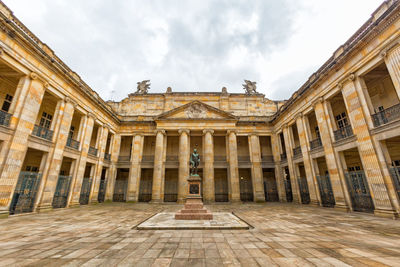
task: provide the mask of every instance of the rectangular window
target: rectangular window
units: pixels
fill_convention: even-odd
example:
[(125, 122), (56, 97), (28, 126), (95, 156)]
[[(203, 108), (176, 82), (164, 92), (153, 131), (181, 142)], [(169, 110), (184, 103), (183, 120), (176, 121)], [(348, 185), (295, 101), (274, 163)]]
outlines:
[(348, 124), (347, 116), (345, 112), (344, 112), (340, 114), (335, 117), (337, 124), (338, 128), (341, 129), (347, 126)]
[(3, 103), (2, 108), (3, 111), (8, 112), (12, 102), (13, 96), (12, 96), (8, 94), (7, 94)]
[(45, 112), (43, 112), (42, 115), (40, 122), (40, 126), (44, 128), (49, 129), (51, 125), (52, 115)]

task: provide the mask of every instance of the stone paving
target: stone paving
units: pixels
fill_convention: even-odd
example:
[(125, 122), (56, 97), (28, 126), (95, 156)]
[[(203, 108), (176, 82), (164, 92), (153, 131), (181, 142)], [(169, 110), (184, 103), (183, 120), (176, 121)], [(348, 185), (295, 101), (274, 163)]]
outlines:
[(400, 266), (400, 222), (361, 213), (344, 213), (333, 209), (278, 203), (206, 206), (213, 211), (232, 211), (255, 228), (248, 230), (137, 230), (136, 225), (158, 212), (172, 212), (181, 209), (181, 205), (166, 205), (114, 203), (59, 210), (46, 213), (10, 217), (0, 221), (0, 266), (7, 266), (192, 266), (349, 266)]
[(222, 229), (226, 230), (241, 229), (250, 229), (250, 226), (240, 219), (233, 214), (228, 212), (213, 212), (213, 220), (187, 220), (175, 219), (175, 212), (161, 212), (142, 223), (137, 226), (137, 229), (142, 230), (194, 230), (209, 230)]

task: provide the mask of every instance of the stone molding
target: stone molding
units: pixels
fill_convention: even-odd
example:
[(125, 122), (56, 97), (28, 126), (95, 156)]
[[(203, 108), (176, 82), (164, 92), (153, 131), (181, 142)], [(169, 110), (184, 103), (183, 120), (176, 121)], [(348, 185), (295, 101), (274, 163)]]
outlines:
[(312, 105), (315, 110), (315, 107), (316, 105), (324, 102), (324, 98), (323, 97), (319, 97), (313, 101)]
[(185, 134), (190, 135), (190, 130), (188, 129), (179, 129), (178, 131), (179, 135), (182, 135), (182, 133), (187, 133)]
[(227, 135), (230, 135), (232, 133), (236, 135), (237, 135), (237, 130), (233, 129), (229, 129), (228, 131), (227, 129)]
[(64, 99), (65, 103), (71, 103), (75, 109), (78, 105), (77, 102), (68, 96), (65, 96)]
[(89, 118), (92, 118), (95, 122), (97, 118), (96, 117), (93, 113), (89, 112), (85, 115)]
[(210, 132), (212, 136), (214, 134), (214, 130), (210, 129), (204, 129), (203, 131), (203, 135), (204, 135), (209, 132), (209, 134)]
[[(159, 133), (163, 134), (165, 136), (166, 135), (166, 131), (163, 129), (157, 129), (155, 132), (156, 135)], [(134, 135), (138, 135), (140, 134), (136, 134)]]

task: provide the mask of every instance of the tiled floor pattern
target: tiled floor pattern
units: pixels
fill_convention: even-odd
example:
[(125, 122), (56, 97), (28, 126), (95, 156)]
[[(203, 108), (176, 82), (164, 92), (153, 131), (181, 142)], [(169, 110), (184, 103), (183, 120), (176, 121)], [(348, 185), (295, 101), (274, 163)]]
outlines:
[(211, 211), (232, 211), (256, 228), (249, 230), (138, 230), (134, 228), (140, 222), (160, 211), (175, 211), (182, 207), (178, 205), (162, 205), (113, 203), (58, 210), (46, 213), (10, 217), (0, 221), (0, 266), (191, 266), (315, 266), (400, 266), (400, 221), (380, 218), (361, 213), (343, 213), (332, 209), (279, 203), (207, 206)]

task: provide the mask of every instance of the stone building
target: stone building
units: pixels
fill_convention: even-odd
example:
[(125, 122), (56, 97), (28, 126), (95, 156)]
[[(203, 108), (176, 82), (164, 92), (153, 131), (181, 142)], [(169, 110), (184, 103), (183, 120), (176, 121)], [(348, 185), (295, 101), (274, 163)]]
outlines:
[(245, 94), (231, 94), (224, 87), (220, 92), (206, 93), (180, 93), (168, 88), (165, 93), (150, 93), (143, 91), (131, 94), (120, 102), (104, 101), (44, 43), (23, 25), (4, 4), (0, 4), (0, 215), (37, 211), (108, 201), (123, 201), (180, 202), (185, 198), (189, 153), (196, 147), (201, 153), (200, 174), (203, 178), (203, 198), (205, 202), (276, 201), (333, 207), (347, 211), (372, 212), (378, 216), (397, 217), (400, 210), (400, 1), (389, 0), (384, 2), (349, 40), (335, 51), (330, 59), (322, 66), (286, 101), (273, 101), (256, 92)]

